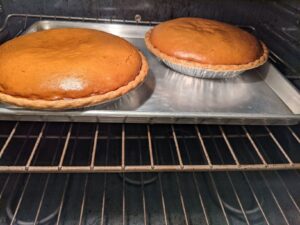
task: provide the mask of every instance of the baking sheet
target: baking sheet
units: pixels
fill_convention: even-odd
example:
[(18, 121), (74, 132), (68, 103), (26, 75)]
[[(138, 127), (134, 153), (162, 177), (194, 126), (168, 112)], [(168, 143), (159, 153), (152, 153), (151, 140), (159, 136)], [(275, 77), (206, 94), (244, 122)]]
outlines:
[(148, 60), (150, 68), (149, 75), (145, 82), (136, 89), (115, 101), (92, 107), (74, 110), (58, 111), (45, 111), (29, 110), (8, 105), (0, 104), (0, 119), (5, 120), (55, 121), (98, 122), (135, 122), (158, 123), (196, 123), (219, 124), (294, 124), (299, 122), (300, 116), (300, 102), (299, 93), (269, 62), (257, 69), (246, 72), (235, 78), (223, 80), (205, 80), (182, 75), (169, 69), (146, 49), (144, 42), (144, 34), (151, 28), (150, 26), (102, 23), (96, 23), (61, 21), (39, 21), (31, 26), (25, 33), (37, 32), (41, 30), (68, 27), (91, 28), (105, 31), (125, 38), (137, 47), (144, 53)]

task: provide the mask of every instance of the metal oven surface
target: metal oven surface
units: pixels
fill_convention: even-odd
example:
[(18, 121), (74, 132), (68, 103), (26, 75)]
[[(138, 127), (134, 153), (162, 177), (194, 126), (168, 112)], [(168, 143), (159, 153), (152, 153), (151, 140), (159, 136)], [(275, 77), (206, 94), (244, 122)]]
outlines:
[(25, 33), (36, 32), (42, 30), (66, 27), (78, 27), (102, 30), (125, 38), (141, 50), (147, 58), (150, 65), (149, 76), (143, 84), (123, 97), (112, 102), (84, 109), (61, 111), (34, 111), (1, 104), (0, 113), (0, 119), (42, 121), (117, 122), (186, 123), (200, 123), (239, 124), (243, 123), (254, 124), (296, 124), (299, 120), (300, 100), (298, 91), (284, 79), (271, 63), (257, 69), (249, 71), (234, 79), (222, 80), (211, 80), (199, 79), (179, 74), (169, 69), (152, 55), (146, 48), (143, 40), (145, 32), (152, 27), (150, 26), (102, 23), (59, 21), (40, 21), (31, 26)]

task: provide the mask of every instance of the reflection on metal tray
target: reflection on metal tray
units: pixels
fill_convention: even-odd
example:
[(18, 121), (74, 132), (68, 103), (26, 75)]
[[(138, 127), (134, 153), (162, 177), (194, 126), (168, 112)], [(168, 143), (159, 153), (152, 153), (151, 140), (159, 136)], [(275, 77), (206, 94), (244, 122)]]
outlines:
[(75, 110), (59, 111), (34, 111), (6, 105), (0, 105), (0, 119), (52, 121), (111, 122), (139, 122), (162, 123), (206, 123), (229, 124), (294, 124), (299, 122), (300, 116), (300, 93), (268, 62), (262, 67), (246, 72), (236, 78), (224, 80), (209, 80), (193, 78), (179, 74), (171, 70), (158, 60), (146, 49), (143, 38), (150, 26), (103, 23), (71, 22), (63, 21), (40, 21), (31, 26), (25, 33), (35, 32), (42, 30), (66, 27), (78, 27), (102, 30), (125, 38), (141, 50), (147, 58), (150, 65), (149, 77), (141, 86), (115, 101), (93, 107)]

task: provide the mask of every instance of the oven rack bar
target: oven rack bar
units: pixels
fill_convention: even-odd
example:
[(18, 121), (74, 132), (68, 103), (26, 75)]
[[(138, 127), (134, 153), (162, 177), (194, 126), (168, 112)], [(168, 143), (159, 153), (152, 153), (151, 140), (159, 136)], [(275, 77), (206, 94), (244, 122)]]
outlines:
[(292, 166), (289, 164), (267, 164), (267, 166), (260, 164), (233, 165), (182, 165), (184, 166), (176, 165), (159, 165), (153, 166), (149, 165), (125, 166), (95, 166), (91, 168), (91, 166), (61, 166), (63, 167), (55, 166), (28, 166), (30, 167), (22, 166), (0, 166), (0, 173), (107, 173), (130, 172), (172, 172), (176, 171), (181, 172), (204, 171), (255, 171), (262, 170), (260, 171), (269, 170), (289, 170), (293, 169), (298, 170), (300, 169), (300, 164), (297, 163)]
[[(65, 130), (63, 135), (57, 134), (56, 139), (48, 138), (49, 131), (53, 128), (53, 123), (32, 123), (34, 132), (28, 128), (27, 135), (17, 135), (25, 123), (16, 121), (7, 134), (1, 134), (2, 144), (0, 148), (0, 173), (105, 173), (128, 172), (167, 172), (176, 171), (180, 172), (203, 171), (244, 171), (267, 170), (300, 170), (299, 153), (300, 145), (298, 132), (292, 127), (286, 126), (286, 137), (295, 144), (288, 148), (284, 146), (277, 133), (273, 131), (273, 127), (258, 127), (263, 130), (264, 135), (255, 135), (248, 126), (238, 126), (240, 134), (227, 134), (226, 126), (191, 125), (182, 133), (181, 126), (168, 125), (163, 127), (165, 134), (158, 134), (157, 125), (141, 125), (144, 131), (137, 131), (133, 135), (129, 125), (123, 124), (117, 124), (118, 133), (108, 135), (103, 126), (111, 126), (106, 124), (88, 124), (89, 132), (83, 139), (79, 134), (81, 124), (65, 123), (54, 126), (59, 131)], [(40, 160), (41, 154), (52, 156), (52, 152), (46, 147), (51, 143), (58, 140), (62, 142), (56, 163), (52, 164), (52, 162), (44, 158)], [(77, 154), (84, 154), (86, 159), (79, 164), (66, 164), (67, 158), (72, 152), (75, 145)], [(210, 143), (218, 141), (222, 146), (222, 152), (229, 160), (225, 162), (220, 162), (214, 152), (219, 147)], [(138, 162), (134, 159), (139, 158), (138, 153), (134, 149), (139, 147), (143, 141), (142, 158), (149, 159)], [(20, 146), (16, 145), (17, 140), (32, 143), (27, 145), (25, 153), (19, 150)], [(173, 157), (173, 161), (160, 162), (156, 154), (166, 154), (167, 159)], [(103, 144), (109, 144), (110, 141), (119, 145), (109, 148), (109, 153), (103, 151)], [(187, 154), (192, 153), (194, 158), (203, 157), (192, 162), (187, 160)], [(215, 134), (202, 134), (202, 130), (210, 130), (213, 126)], [(263, 147), (260, 140), (269, 141), (268, 150)], [(16, 153), (26, 155), (20, 163)], [(189, 142), (193, 142), (195, 146), (189, 148), (184, 145)], [(100, 161), (109, 157), (110, 161), (104, 165)], [(168, 142), (167, 146), (160, 147), (158, 146)], [(82, 141), (83, 145), (75, 144)], [(189, 138), (185, 138), (187, 132)], [(37, 133), (31, 137), (31, 133)], [(241, 141), (243, 145), (239, 146)], [(253, 161), (253, 157), (257, 159)]]

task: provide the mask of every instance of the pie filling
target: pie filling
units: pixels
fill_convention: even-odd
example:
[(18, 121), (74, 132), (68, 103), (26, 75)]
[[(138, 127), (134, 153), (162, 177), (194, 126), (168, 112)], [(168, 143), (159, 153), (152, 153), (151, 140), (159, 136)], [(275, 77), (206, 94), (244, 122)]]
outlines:
[(24, 35), (11, 40), (5, 43), (0, 46), (0, 100), (7, 103), (29, 108), (50, 110), (79, 108), (94, 105), (114, 99), (123, 95), (133, 89), (143, 81), (147, 75), (148, 69), (148, 64), (142, 53), (131, 44), (125, 40), (117, 36), (100, 31), (88, 29), (70, 28), (48, 30)]
[(49, 101), (66, 100), (84, 98), (101, 95), (116, 91), (132, 82), (140, 75), (143, 65), (147, 63), (140, 52), (132, 45), (125, 40), (117, 36), (100, 31), (87, 29), (71, 28), (65, 28), (42, 31), (24, 35), (11, 40), (0, 46), (0, 92), (13, 97), (34, 100), (44, 100)]

